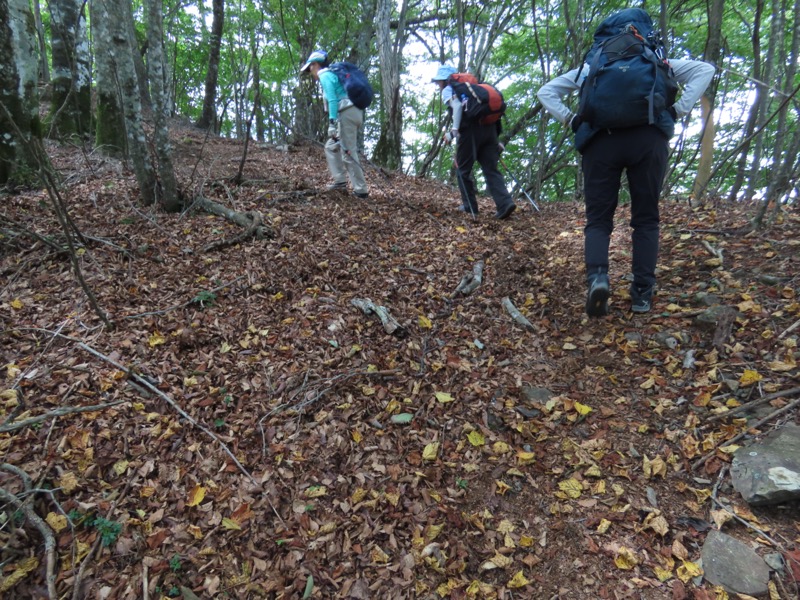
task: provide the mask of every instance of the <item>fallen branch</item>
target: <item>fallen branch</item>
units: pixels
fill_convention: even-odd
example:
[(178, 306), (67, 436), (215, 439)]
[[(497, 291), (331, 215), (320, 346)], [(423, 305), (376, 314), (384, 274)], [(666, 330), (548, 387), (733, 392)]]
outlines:
[(451, 298), (456, 297), (459, 293), (465, 296), (469, 295), (477, 289), (482, 283), (484, 264), (484, 260), (480, 260), (474, 263), (472, 271), (465, 274), (456, 288), (451, 294)]
[[(55, 569), (56, 565), (56, 541), (52, 531), (45, 521), (37, 514), (31, 504), (19, 498), (14, 494), (0, 487), (0, 500), (10, 503), (18, 510), (22, 512), (29, 523), (35, 527), (44, 539), (46, 562), (46, 580), (49, 600), (57, 600), (58, 596), (55, 585), (56, 579)], [(13, 473), (22, 479), (25, 491), (30, 492), (32, 487), (30, 478), (27, 473), (18, 468), (8, 464), (0, 464), (0, 469)]]
[(374, 314), (379, 318), (385, 331), (391, 335), (395, 335), (398, 337), (404, 337), (407, 333), (404, 327), (393, 317), (385, 307), (374, 304), (370, 299), (363, 299), (355, 298), (351, 300), (351, 304), (360, 309), (366, 315)]
[(781, 397), (786, 397), (795, 395), (800, 393), (800, 387), (796, 387), (788, 390), (773, 393), (756, 400), (741, 405), (724, 412), (711, 415), (705, 421), (710, 422), (729, 417), (739, 413), (747, 411)]
[(221, 240), (207, 245), (202, 251), (207, 252), (233, 246), (242, 242), (254, 236), (262, 223), (263, 217), (259, 211), (248, 211), (243, 213), (252, 220), (249, 226), (241, 233), (227, 240)]
[[(800, 405), (800, 398), (771, 413), (758, 421), (739, 434), (728, 440), (723, 444), (719, 446), (719, 448), (728, 446), (737, 442), (747, 435), (749, 430), (756, 429), (775, 418), (787, 412)], [(705, 463), (711, 457), (716, 454), (718, 447), (716, 447), (692, 464), (692, 471)]]
[(793, 331), (799, 327), (800, 327), (800, 320), (799, 320), (795, 322), (789, 327), (779, 335), (777, 339), (779, 340), (785, 337), (785, 336)]
[[(251, 213), (242, 213), (229, 208), (221, 204), (206, 198), (202, 196), (198, 196), (194, 201), (193, 205), (213, 215), (220, 216), (241, 226), (247, 228), (251, 226), (253, 220), (247, 215)], [(256, 228), (252, 236), (258, 240), (267, 238), (271, 239), (275, 237), (275, 232), (272, 228), (259, 225)]]
[(503, 306), (517, 324), (529, 331), (534, 331), (535, 329), (531, 322), (523, 315), (520, 312), (513, 304), (509, 297), (504, 297), (501, 302)]
[(40, 422), (53, 418), (77, 413), (92, 412), (103, 410), (123, 403), (126, 400), (119, 400), (98, 405), (75, 407), (63, 407), (14, 423), (0, 425), (0, 433), (4, 433), (21, 429)]
[(259, 483), (239, 461), (225, 443), (213, 432), (197, 421), (187, 413), (171, 398), (152, 384), (144, 377), (130, 370), (86, 344), (82, 342), (78, 342), (78, 346), (98, 358), (102, 359), (125, 373), (130, 379), (165, 401), (181, 416), (191, 424), (205, 433), (221, 447), (239, 469), (255, 486), (260, 487)]

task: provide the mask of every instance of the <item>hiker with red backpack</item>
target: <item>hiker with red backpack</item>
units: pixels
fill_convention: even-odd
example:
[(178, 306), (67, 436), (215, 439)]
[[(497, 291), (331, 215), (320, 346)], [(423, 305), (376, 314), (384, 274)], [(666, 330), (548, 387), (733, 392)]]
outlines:
[(498, 167), (502, 147), (498, 138), (501, 128), (500, 118), (505, 107), (502, 97), (496, 89), (486, 84), (479, 84), (475, 76), (459, 73), (451, 66), (441, 64), (432, 80), (441, 90), (443, 100), (452, 114), (452, 127), (444, 136), (445, 143), (457, 140), (456, 167), (462, 203), (458, 210), (475, 216), (479, 213), (472, 170), (476, 161), (480, 164), (490, 194), (496, 205), (495, 218), (502, 220), (511, 216), (516, 206), (506, 186), (504, 178)]
[[(322, 88), (324, 101), (329, 117), (328, 139), (325, 145), (325, 151), (328, 167), (334, 183), (329, 186), (328, 190), (346, 189), (348, 177), (352, 185), (354, 195), (365, 200), (369, 194), (358, 152), (358, 129), (363, 126), (364, 110), (372, 100), (372, 91), (365, 77), (355, 66), (348, 63), (330, 63), (326, 51), (317, 50), (312, 53), (301, 68), (301, 73), (308, 72), (319, 82)], [(357, 81), (359, 85), (358, 93), (354, 94), (350, 91), (350, 80)]]
[[(628, 8), (612, 15), (601, 23), (594, 34), (594, 43), (581, 66), (555, 78), (540, 88), (537, 95), (545, 109), (574, 132), (576, 148), (582, 155), (586, 207), (585, 240), (585, 261), (587, 277), (586, 313), (590, 316), (607, 315), (610, 286), (608, 275), (610, 238), (620, 190), (622, 173), (626, 170), (631, 200), (632, 256), (631, 311), (646, 314), (651, 308), (659, 243), (659, 197), (666, 173), (669, 145), (677, 119), (688, 114), (709, 84), (715, 72), (713, 65), (701, 61), (665, 58), (663, 46), (648, 13), (639, 8)], [(575, 113), (564, 104), (563, 97), (580, 90), (580, 103)], [(679, 83), (683, 92), (677, 97)]]

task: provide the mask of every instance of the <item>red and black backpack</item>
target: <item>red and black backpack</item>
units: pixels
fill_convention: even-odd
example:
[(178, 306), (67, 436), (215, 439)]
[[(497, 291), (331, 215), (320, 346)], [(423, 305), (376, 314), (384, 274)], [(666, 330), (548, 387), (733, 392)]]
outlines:
[(493, 86), (486, 83), (479, 83), (474, 75), (467, 73), (455, 73), (449, 77), (448, 82), (457, 98), (461, 100), (463, 109), (462, 118), (468, 122), (476, 121), (482, 125), (488, 125), (496, 123), (504, 114), (506, 107), (502, 93)]

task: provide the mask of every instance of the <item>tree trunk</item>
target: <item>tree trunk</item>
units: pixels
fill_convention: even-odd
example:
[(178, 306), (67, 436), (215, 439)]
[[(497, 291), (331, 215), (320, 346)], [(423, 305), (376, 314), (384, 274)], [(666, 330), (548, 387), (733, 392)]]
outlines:
[(96, 100), (95, 131), (95, 147), (103, 154), (114, 157), (121, 157), (127, 155), (127, 143), (124, 117), (117, 84), (114, 64), (111, 25), (106, 19), (106, 12), (99, 1), (93, 0), (90, 4), (92, 32), (94, 41)]
[(208, 66), (205, 83), (205, 90), (202, 114), (196, 124), (198, 128), (207, 129), (213, 126), (216, 120), (216, 106), (215, 108), (218, 77), (224, 18), (224, 0), (213, 0), (213, 17), (211, 35), (209, 42), (209, 55)]
[(262, 143), (265, 143), (265, 132), (264, 117), (261, 94), (260, 67), (257, 53), (254, 49), (252, 59), (253, 80), (254, 114), (256, 129), (256, 140)]
[(405, 18), (408, 5), (407, 0), (403, 0), (395, 36), (393, 40), (390, 31), (390, 20), (392, 9), (395, 3), (391, 0), (378, 0), (376, 15), (376, 27), (377, 41), (380, 60), (380, 70), (382, 87), (381, 100), (381, 133), (375, 149), (374, 159), (380, 165), (393, 170), (401, 168), (402, 132), (402, 108), (400, 92), (400, 63), (405, 42)]
[(11, 183), (32, 183), (38, 170), (38, 165), (28, 143), (31, 137), (41, 136), (41, 125), (38, 117), (36, 32), (34, 18), (27, 0), (0, 0), (0, 185)]
[(177, 212), (181, 210), (182, 205), (172, 161), (172, 149), (169, 137), (169, 130), (167, 121), (168, 111), (165, 89), (164, 72), (163, 33), (162, 15), (163, 9), (162, 0), (150, 0), (145, 6), (147, 11), (149, 59), (148, 63), (153, 109), (155, 148), (158, 161), (158, 171), (162, 194), (160, 201), (163, 208), (168, 212)]
[(133, 50), (124, 14), (130, 4), (125, 0), (97, 0), (99, 17), (104, 18), (109, 26), (111, 53), (114, 70), (120, 89), (120, 97), (124, 118), (129, 153), (140, 189), (140, 199), (145, 206), (155, 204), (160, 194), (150, 157), (142, 120), (141, 98), (136, 75), (133, 57)]
[(48, 84), (50, 81), (50, 73), (44, 29), (41, 16), (41, 8), (39, 0), (33, 0), (33, 11), (37, 36), (39, 56), (39, 79), (42, 84)]
[[(693, 186), (693, 202), (697, 205), (701, 204), (708, 185), (713, 163), (714, 137), (715, 128), (713, 118), (713, 110), (716, 86), (712, 85), (704, 93), (701, 104), (701, 111), (703, 130), (701, 135), (700, 154), (697, 172)], [(708, 6), (708, 29), (706, 45), (704, 52), (704, 59), (713, 64), (718, 64), (721, 50), (723, 6), (725, 0), (712, 0)]]
[(89, 134), (91, 127), (91, 79), (89, 53), (83, 11), (83, 0), (51, 0), (49, 5), (51, 17), (52, 77), (52, 88), (50, 114), (48, 119), (51, 130), (50, 135), (56, 137), (76, 134), (81, 136)]

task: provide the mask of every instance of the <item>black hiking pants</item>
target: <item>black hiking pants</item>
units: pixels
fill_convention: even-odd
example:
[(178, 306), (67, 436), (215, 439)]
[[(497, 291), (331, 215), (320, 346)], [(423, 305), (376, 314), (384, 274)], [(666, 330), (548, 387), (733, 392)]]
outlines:
[(459, 140), (456, 152), (459, 186), (461, 193), (463, 205), (467, 212), (478, 213), (478, 207), (472, 170), (476, 160), (480, 164), (488, 190), (495, 203), (497, 210), (501, 211), (509, 206), (513, 200), (507, 189), (503, 176), (498, 167), (500, 154), (498, 145), (499, 143), (496, 125), (480, 125), (476, 123), (461, 127), (459, 134)]
[(589, 143), (582, 156), (586, 203), (585, 246), (585, 261), (587, 273), (608, 272), (610, 237), (614, 227), (614, 214), (618, 204), (622, 173), (626, 172), (631, 197), (632, 265), (634, 284), (641, 290), (655, 285), (655, 271), (659, 247), (659, 197), (667, 167), (668, 139), (654, 126), (645, 125), (631, 128), (599, 131)]

